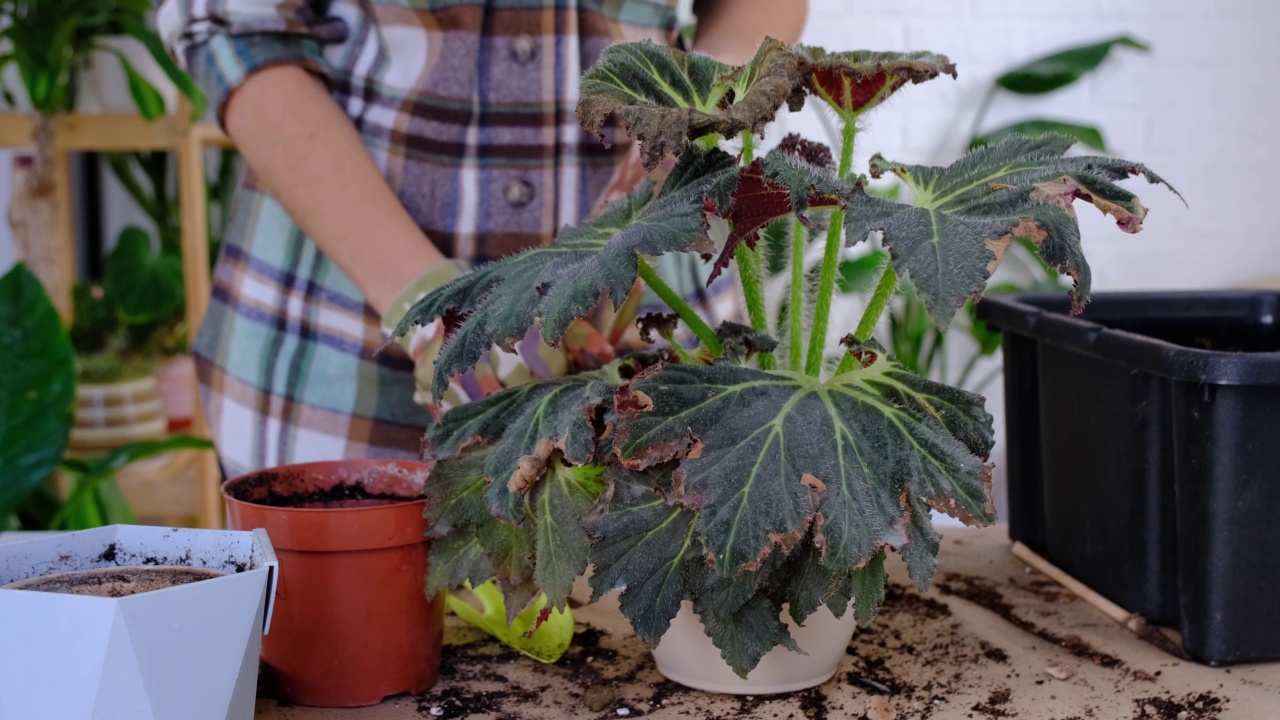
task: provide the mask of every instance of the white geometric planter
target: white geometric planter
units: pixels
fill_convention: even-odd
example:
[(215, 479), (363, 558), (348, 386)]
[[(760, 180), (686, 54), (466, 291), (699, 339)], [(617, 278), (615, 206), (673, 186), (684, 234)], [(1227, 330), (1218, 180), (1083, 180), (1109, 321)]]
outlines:
[(145, 720), (252, 720), (262, 633), (268, 630), (279, 565), (265, 531), (242, 532), (162, 528), (119, 525), (0, 544), (0, 585), (53, 573), (114, 566), (175, 565), (220, 570), (229, 574), (202, 581), (119, 598), (0, 589), (0, 719), (114, 720), (118, 718)]

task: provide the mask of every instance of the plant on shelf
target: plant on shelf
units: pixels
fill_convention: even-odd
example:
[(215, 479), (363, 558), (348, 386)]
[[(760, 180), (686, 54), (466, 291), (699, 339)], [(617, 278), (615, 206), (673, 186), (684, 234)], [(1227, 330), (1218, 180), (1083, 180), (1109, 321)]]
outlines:
[[(171, 59), (158, 35), (148, 25), (147, 18), (152, 9), (151, 0), (0, 0), (0, 40), (7, 48), (0, 56), (0, 73), (14, 66), (35, 117), (33, 132), (35, 155), (27, 191), (34, 203), (51, 203), (54, 192), (54, 118), (75, 109), (79, 75), (95, 51), (117, 57), (124, 71), (130, 93), (141, 114), (149, 120), (162, 116), (165, 110), (162, 95), (119, 50), (102, 43), (106, 37), (125, 35), (138, 41), (182, 94), (191, 100), (195, 118), (203, 114), (204, 98), (192, 79)], [(51, 232), (52, 227), (37, 227), (30, 233), (15, 233), (20, 257), (45, 258), (39, 247), (23, 248), (48, 241), (41, 233)], [(17, 89), (5, 86), (0, 87), (7, 105), (18, 107)], [(46, 282), (57, 273), (45, 261), (33, 269)], [(39, 224), (49, 225), (47, 218)]]
[[(447, 412), (427, 431), (426, 452), (437, 463), (428, 481), (428, 513), (436, 539), (427, 584), (432, 592), (497, 579), (513, 615), (541, 590), (555, 607), (564, 607), (574, 580), (593, 564), (590, 583), (597, 596), (621, 588), (620, 607), (641, 639), (656, 644), (688, 600), (726, 663), (743, 678), (772, 647), (795, 647), (782, 613), (801, 624), (821, 607), (870, 623), (884, 595), (886, 550), (895, 548), (922, 589), (933, 575), (939, 537), (930, 522), (931, 507), (973, 525), (994, 521), (990, 489), (991, 420), (980, 397), (911, 373), (870, 337), (902, 277), (910, 281), (933, 321), (944, 329), (967, 299), (979, 295), (1015, 237), (1030, 237), (1044, 261), (1073, 278), (1075, 307), (1087, 302), (1090, 281), (1075, 215), (1077, 204), (1092, 203), (1128, 233), (1140, 230), (1146, 209), (1115, 182), (1134, 176), (1165, 184), (1140, 163), (1110, 158), (1067, 156), (1073, 137), (1009, 135), (942, 168), (871, 158), (870, 177), (896, 176), (907, 190), (902, 201), (873, 196), (851, 163), (857, 130), (878, 104), (908, 86), (956, 74), (948, 58), (930, 53), (833, 52), (769, 41), (741, 68), (649, 43), (614, 45), (584, 77), (578, 115), (586, 130), (597, 132), (614, 119), (635, 139), (655, 176), (581, 226), (564, 228), (553, 242), (483, 266), (422, 298), (397, 329), (398, 335), (442, 317), (447, 337), (435, 364), (436, 396), (494, 346), (508, 351), (532, 327), (553, 344), (601, 301), (619, 308), (644, 285), (668, 303), (673, 315), (641, 318), (644, 329), (669, 337), (675, 322), (686, 324), (701, 346), (637, 349), (601, 366), (504, 390)], [(718, 270), (737, 269), (749, 326), (728, 323), (712, 328), (654, 271), (649, 259), (667, 253), (699, 253)], [(809, 98), (827, 105), (841, 122), (837, 150), (795, 137), (757, 158), (753, 143), (784, 105), (794, 112)], [(863, 242), (888, 251), (865, 313), (857, 322), (831, 313), (843, 248)], [(785, 328), (770, 319), (763, 302), (760, 230), (779, 217), (791, 224)], [(821, 264), (806, 269), (802, 252), (813, 233), (823, 247)], [(815, 220), (815, 208), (829, 210), (824, 227)]]
[(77, 354), (81, 380), (88, 382), (115, 382), (149, 375), (154, 369), (155, 357), (180, 351), (184, 342), (182, 321), (184, 302), (181, 260), (179, 256), (152, 250), (152, 239), (141, 228), (129, 227), (122, 231), (113, 250), (106, 260), (103, 279), (100, 283), (84, 281), (77, 284), (74, 291), (75, 317), (69, 334)]
[[(21, 263), (0, 278), (0, 364), (5, 368), (0, 390), (0, 532), (15, 525), (22, 529), (80, 529), (108, 524), (133, 522), (133, 514), (115, 484), (113, 474), (132, 462), (180, 449), (212, 448), (208, 441), (178, 435), (161, 441), (133, 443), (115, 449), (101, 458), (79, 458), (66, 456), (75, 399), (76, 369), (72, 343), (42, 285)], [(65, 498), (58, 493), (50, 480), (59, 470), (69, 478), (69, 489)]]

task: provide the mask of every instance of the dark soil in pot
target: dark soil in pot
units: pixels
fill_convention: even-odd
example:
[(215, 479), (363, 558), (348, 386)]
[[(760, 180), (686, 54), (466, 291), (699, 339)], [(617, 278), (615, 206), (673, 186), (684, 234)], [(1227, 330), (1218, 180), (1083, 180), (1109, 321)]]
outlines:
[(211, 569), (170, 566), (144, 567), (102, 568), (58, 573), (19, 581), (1, 586), (5, 589), (118, 598), (187, 584), (224, 576), (223, 572)]
[(343, 476), (333, 485), (318, 481), (303, 465), (266, 470), (241, 478), (227, 486), (228, 496), (243, 502), (271, 507), (305, 509), (332, 509), (372, 507), (422, 499), (422, 475), (373, 467)]

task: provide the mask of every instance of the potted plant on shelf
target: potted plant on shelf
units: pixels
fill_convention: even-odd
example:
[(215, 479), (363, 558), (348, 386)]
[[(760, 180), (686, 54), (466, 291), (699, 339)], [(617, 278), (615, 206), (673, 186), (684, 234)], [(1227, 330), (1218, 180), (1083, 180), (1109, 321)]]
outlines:
[[(105, 284), (111, 284), (113, 276), (122, 279), (140, 268), (149, 268), (157, 286), (154, 293), (135, 293), (126, 316), (135, 318), (145, 315), (145, 325), (159, 342), (144, 343), (155, 355), (155, 374), (161, 403), (171, 432), (190, 427), (195, 415), (195, 364), (189, 352), (189, 337), (185, 315), (185, 285), (182, 273), (182, 235), (176, 193), (171, 187), (174, 170), (174, 154), (166, 151), (138, 151), (125, 153), (106, 153), (104, 157), (112, 175), (150, 222), (154, 230), (156, 253), (150, 253), (150, 244), (129, 249), (126, 258), (108, 258)], [(218, 150), (218, 161), (206, 181), (207, 228), (212, 266), (228, 219), (239, 168), (238, 156), (234, 149), (225, 148)], [(140, 230), (128, 229), (127, 233), (140, 234)], [(127, 238), (122, 235), (117, 247)]]
[[(554, 242), (484, 266), (423, 297), (397, 329), (398, 335), (443, 318), (447, 339), (435, 363), (435, 396), (493, 346), (508, 350), (533, 326), (552, 344), (601, 301), (620, 306), (644, 285), (669, 305), (675, 316), (641, 318), (641, 324), (668, 337), (677, 318), (698, 339), (698, 348), (658, 347), (562, 377), (511, 388), (444, 413), (427, 433), (426, 452), (436, 463), (427, 484), (432, 545), (428, 593), (496, 579), (514, 616), (541, 589), (554, 607), (564, 607), (573, 582), (590, 564), (596, 596), (621, 588), (620, 609), (655, 652), (660, 672), (686, 685), (725, 692), (758, 693), (808, 688), (832, 676), (855, 622), (870, 623), (884, 595), (886, 550), (895, 548), (922, 589), (932, 577), (939, 538), (930, 521), (932, 508), (971, 524), (991, 523), (990, 420), (979, 396), (916, 376), (869, 339), (901, 276), (911, 281), (933, 319), (944, 329), (967, 298), (977, 295), (1015, 237), (1029, 237), (1045, 261), (1074, 278), (1076, 307), (1089, 297), (1089, 273), (1081, 249), (1074, 203), (1091, 202), (1129, 232), (1139, 231), (1146, 209), (1115, 182), (1133, 176), (1164, 183), (1141, 164), (1103, 157), (1066, 157), (1071, 137), (1009, 135), (942, 168), (871, 159), (871, 176), (896, 175), (910, 192), (903, 202), (871, 196), (851, 165), (858, 126), (877, 105), (904, 87), (956, 73), (948, 58), (928, 53), (830, 52), (769, 41), (741, 68), (648, 43), (614, 45), (582, 79), (578, 118), (592, 132), (615, 119), (637, 140), (648, 167), (675, 155), (674, 166), (584, 224), (563, 229)], [(648, 263), (664, 253), (699, 253), (720, 270), (736, 267), (750, 326), (727, 323), (712, 329)], [(882, 245), (889, 253), (866, 312), (856, 324), (830, 314), (842, 250), (862, 242)], [(839, 150), (792, 137), (759, 158), (753, 142), (784, 104), (794, 111), (812, 97), (841, 122)], [(780, 216), (792, 219), (787, 258), (790, 281), (785, 322), (771, 324), (761, 287), (760, 228)], [(809, 235), (823, 243), (822, 263), (810, 271), (801, 260)], [(720, 659), (686, 650), (703, 642), (699, 625)], [(736, 156), (720, 146), (742, 138)]]
[(17, 258), (27, 261), (48, 288), (63, 287), (73, 279), (59, 277), (58, 263), (51, 249), (57, 246), (50, 239), (56, 228), (54, 153), (54, 129), (58, 117), (75, 109), (82, 75), (92, 55), (105, 53), (118, 59), (126, 78), (129, 92), (142, 115), (150, 120), (163, 116), (166, 104), (161, 93), (134, 65), (128, 56), (105, 40), (124, 35), (136, 40), (181, 94), (191, 100), (194, 118), (203, 114), (204, 99), (194, 82), (169, 56), (157, 34), (148, 26), (147, 18), (152, 9), (150, 0), (0, 0), (0, 37), (10, 49), (0, 57), (0, 72), (15, 65), (25, 98), (14, 88), (2, 87), (4, 102), (11, 107), (29, 109), (33, 114), (34, 161), (17, 188), (11, 212)]
[[(114, 482), (115, 473), (131, 463), (180, 449), (211, 449), (211, 442), (184, 436), (121, 445), (100, 458), (72, 457), (67, 454), (76, 402), (77, 371), (70, 339), (41, 284), (21, 263), (0, 278), (0, 364), (7, 370), (0, 386), (0, 490), (0, 531), (16, 528), (26, 530), (71, 530), (134, 522), (133, 512)], [(67, 478), (66, 488), (58, 488), (52, 479), (59, 473)]]
[(159, 392), (156, 371), (157, 359), (182, 346), (184, 301), (181, 257), (153, 250), (151, 237), (135, 226), (123, 230), (106, 261), (102, 283), (82, 281), (74, 288), (75, 317), (69, 334), (77, 353), (78, 375), (76, 424), (72, 434), (73, 448), (88, 451), (108, 449), (129, 442), (161, 438), (169, 431), (169, 423)]

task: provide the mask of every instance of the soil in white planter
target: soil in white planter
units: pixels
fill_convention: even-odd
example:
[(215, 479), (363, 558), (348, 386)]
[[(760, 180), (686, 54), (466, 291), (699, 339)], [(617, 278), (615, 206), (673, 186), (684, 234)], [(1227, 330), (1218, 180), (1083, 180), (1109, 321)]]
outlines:
[(227, 573), (211, 569), (173, 566), (101, 568), (53, 574), (19, 581), (2, 586), (3, 589), (32, 591), (117, 598), (164, 589), (223, 576)]

